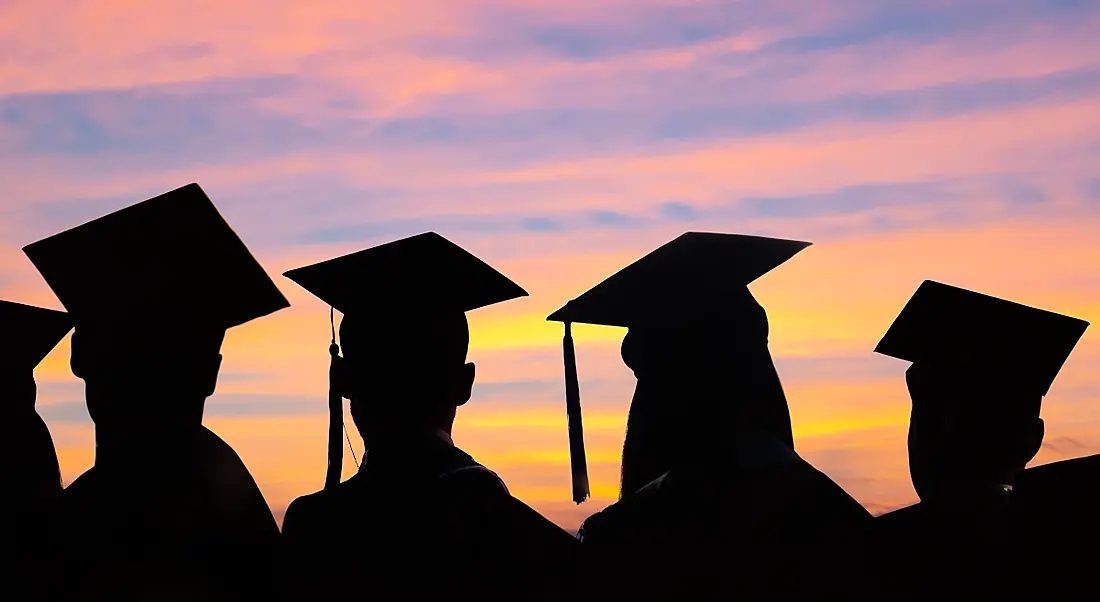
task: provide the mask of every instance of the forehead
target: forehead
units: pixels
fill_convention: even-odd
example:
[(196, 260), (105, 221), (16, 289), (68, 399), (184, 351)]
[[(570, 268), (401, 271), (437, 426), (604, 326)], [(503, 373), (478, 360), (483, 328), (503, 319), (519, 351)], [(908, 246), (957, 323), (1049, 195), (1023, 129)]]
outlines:
[(107, 346), (131, 345), (159, 353), (175, 349), (182, 350), (191, 350), (197, 347), (221, 346), (225, 330), (197, 317), (131, 314), (124, 316), (114, 316), (78, 321), (73, 334), (73, 344), (77, 347), (86, 345)]

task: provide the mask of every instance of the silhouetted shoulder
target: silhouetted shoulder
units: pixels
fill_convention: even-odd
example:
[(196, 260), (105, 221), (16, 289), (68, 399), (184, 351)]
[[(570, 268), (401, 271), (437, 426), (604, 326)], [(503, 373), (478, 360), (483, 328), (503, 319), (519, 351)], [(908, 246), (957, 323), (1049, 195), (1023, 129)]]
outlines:
[[(674, 504), (683, 499), (683, 492), (705, 488), (719, 490), (719, 496), (735, 504), (759, 506), (762, 511), (776, 515), (799, 508), (797, 514), (786, 517), (790, 519), (808, 519), (814, 515), (825, 514), (830, 516), (829, 524), (844, 525), (853, 522), (857, 524), (869, 524), (872, 517), (860, 504), (827, 476), (800, 459), (781, 472), (749, 470), (729, 473), (724, 480), (721, 475), (699, 475), (684, 471), (670, 471), (625, 499), (610, 506), (588, 518), (581, 527), (580, 538), (586, 544), (604, 537), (620, 537), (630, 532), (632, 537), (641, 533), (639, 526), (653, 521), (652, 516), (677, 511)], [(718, 479), (716, 484), (709, 481), (713, 478)]]
[(636, 529), (640, 518), (665, 509), (667, 504), (669, 473), (666, 473), (633, 494), (627, 500), (621, 500), (588, 517), (582, 524), (578, 533), (578, 539), (587, 546), (600, 545), (608, 539), (616, 539), (622, 535)]
[(70, 498), (76, 498), (87, 495), (96, 487), (99, 479), (97, 469), (93, 466), (79, 476), (63, 489), (63, 499)]
[(319, 491), (314, 493), (303, 495), (293, 500), (288, 506), (285, 511), (283, 525), (284, 532), (296, 526), (303, 522), (307, 522), (312, 516), (321, 511), (332, 502), (333, 491)]
[(816, 495), (829, 500), (828, 510), (836, 516), (862, 524), (865, 528), (869, 527), (874, 518), (866, 508), (829, 477), (815, 468), (807, 464), (814, 474), (809, 480), (808, 484), (812, 486)]
[[(225, 518), (234, 521), (237, 527), (264, 530), (271, 534), (278, 534), (278, 527), (261, 491), (238, 454), (223, 440), (214, 433), (203, 427), (198, 438), (202, 462), (200, 475), (207, 480), (207, 485), (215, 496), (212, 500), (223, 502), (213, 504)], [(225, 504), (231, 500), (237, 504)]]
[(1013, 499), (1029, 499), (1034, 495), (1087, 495), (1094, 496), (1100, 494), (1100, 455), (1065, 460), (1027, 469), (1017, 476)]
[(446, 472), (438, 478), (431, 496), (431, 503), (445, 518), (445, 522), (454, 532), (455, 541), (481, 541), (490, 545), (500, 545), (510, 537), (509, 533), (515, 529), (521, 519), (513, 512), (516, 508), (511, 504), (512, 498), (503, 483), (494, 472), (479, 465), (473, 465)]
[(479, 464), (475, 464), (454, 469), (444, 473), (440, 477), (440, 481), (443, 491), (462, 492), (468, 494), (474, 494), (489, 495), (495, 497), (508, 496), (509, 492), (502, 479), (493, 471)]
[(341, 484), (335, 489), (323, 490), (296, 498), (287, 508), (284, 515), (282, 533), (289, 543), (293, 543), (303, 537), (317, 535), (320, 531), (320, 525), (328, 518), (332, 518), (337, 504), (337, 500), (347, 495), (340, 489), (348, 486), (346, 482)]
[(216, 434), (202, 426), (198, 439), (201, 457), (205, 460), (216, 464), (212, 477), (226, 485), (255, 485), (254, 481), (248, 472), (244, 462), (233, 448)]
[(1100, 536), (1100, 455), (1061, 461), (1027, 469), (1018, 475), (1012, 497), (1013, 522), (1012, 527), (1014, 548), (1037, 552), (1012, 558), (1011, 573), (1019, 576), (1014, 582), (1017, 588), (1043, 592), (1048, 599), (1070, 598), (1095, 588), (1095, 555), (1081, 552), (1094, 544)]
[(923, 544), (920, 540), (923, 525), (927, 522), (925, 508), (919, 503), (897, 509), (874, 518), (871, 540), (871, 548), (876, 552), (869, 560), (879, 574), (892, 574), (900, 570), (899, 565), (912, 564), (911, 556), (919, 557), (923, 555)]
[(918, 501), (917, 503), (890, 511), (881, 515), (876, 518), (877, 523), (885, 525), (905, 523), (923, 515), (924, 508)]
[[(443, 511), (445, 529), (454, 560), (459, 568), (458, 582), (466, 584), (455, 591), (481, 591), (485, 599), (559, 599), (575, 590), (579, 541), (571, 535), (510, 494), (495, 472), (480, 466), (470, 466), (441, 477), (437, 508)], [(492, 594), (486, 587), (484, 581), (487, 570), (493, 575)]]
[(1050, 541), (1060, 538), (1068, 540), (1081, 539), (1089, 540), (1100, 531), (1100, 504), (1100, 454), (1086, 457), (1061, 461), (1027, 469), (1018, 476), (1011, 500), (1012, 508), (1018, 528), (1027, 526), (1030, 530), (1029, 537)]
[[(638, 595), (658, 591), (687, 596), (692, 582), (714, 584), (715, 575), (722, 574), (729, 588), (723, 591), (752, 595), (800, 596), (808, 591), (843, 592), (850, 600), (862, 578), (862, 539), (872, 517), (832, 480), (792, 454), (779, 470), (775, 466), (733, 467), (698, 466), (671, 470), (639, 490), (587, 519), (581, 527), (583, 587), (608, 595), (643, 574), (648, 577), (635, 585)], [(737, 568), (730, 566), (725, 555), (713, 553), (733, 541), (749, 555), (741, 555)], [(813, 564), (798, 563), (797, 579), (792, 578), (791, 551), (817, 559)], [(691, 595), (712, 599), (715, 592), (691, 591)], [(788, 580), (778, 586), (776, 580)]]

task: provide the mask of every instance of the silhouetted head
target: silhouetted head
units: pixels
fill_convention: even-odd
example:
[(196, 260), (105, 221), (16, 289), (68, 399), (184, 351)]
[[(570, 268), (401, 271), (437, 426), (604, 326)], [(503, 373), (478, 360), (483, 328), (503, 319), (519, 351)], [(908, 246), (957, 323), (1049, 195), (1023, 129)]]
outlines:
[(89, 411), (96, 424), (97, 447), (126, 443), (138, 436), (165, 437), (175, 428), (200, 425), (203, 401), (213, 392), (220, 363), (220, 348), (225, 331), (290, 305), (198, 184), (189, 184), (98, 218), (23, 247), (26, 254), (77, 323), (73, 339), (71, 365), (73, 372), (85, 381)]
[(201, 425), (204, 401), (214, 392), (221, 361), (220, 349), (224, 336), (224, 329), (211, 327), (208, 322), (175, 315), (168, 320), (135, 312), (123, 317), (79, 322), (73, 334), (71, 364), (73, 374), (84, 380), (88, 410), (97, 428), (97, 439), (102, 435), (126, 437), (141, 433), (155, 434), (166, 429)]
[(733, 234), (687, 232), (635, 261), (571, 301), (547, 318), (565, 324), (564, 354), (574, 500), (579, 503), (588, 496), (577, 372), (571, 332), (574, 323), (624, 327), (630, 329), (623, 346), (623, 360), (633, 369), (639, 380), (629, 419), (623, 459), (623, 492), (628, 493), (664, 472), (673, 463), (716, 456), (715, 446), (737, 429), (776, 431), (790, 445), (791, 435), (785, 401), (767, 349), (767, 317), (748, 289), (749, 285), (811, 245), (807, 242)]
[(765, 433), (793, 448), (790, 418), (786, 400), (768, 348), (768, 327), (766, 313), (747, 292), (743, 301), (723, 317), (670, 328), (651, 327), (631, 328), (623, 342), (622, 357), (635, 374), (638, 380), (628, 419), (622, 466), (622, 493), (633, 492), (677, 464), (694, 464), (728, 458), (727, 447), (739, 433)]
[(1088, 325), (1085, 321), (927, 279), (918, 288), (876, 347), (876, 352), (912, 363), (906, 375), (913, 406), (908, 440), (910, 469), (915, 489), (923, 501), (946, 506), (968, 503), (1013, 482), (1016, 474), (1034, 457), (1041, 445), (1045, 427), (1039, 416), (1041, 401)]
[(0, 346), (0, 398), (0, 413), (20, 413), (33, 412), (36, 399), (36, 384), (34, 378), (34, 369), (63, 338), (72, 328), (71, 318), (64, 312), (0, 300), (0, 327), (5, 335)]
[(1042, 395), (1022, 386), (1009, 374), (988, 374), (940, 365), (914, 364), (905, 374), (912, 401), (912, 410), (908, 439), (910, 471), (914, 486), (922, 501), (931, 502), (953, 499), (971, 492), (978, 493), (998, 485), (1011, 485), (1015, 477), (1038, 452), (1044, 436), (1044, 423), (1039, 417)]
[[(475, 372), (474, 364), (465, 363), (470, 333), (464, 313), (527, 295), (526, 291), (476, 256), (436, 233), (427, 232), (285, 272), (286, 276), (343, 314), (340, 343), (344, 357), (334, 357), (330, 386), (330, 433), (340, 432), (343, 418), (337, 404), (341, 397), (350, 399), (353, 419), (368, 447), (430, 428), (450, 432), (457, 407), (469, 401)], [(338, 483), (333, 467), (338, 467), (343, 443), (330, 437), (330, 483)]]
[(341, 396), (351, 400), (351, 410), (354, 421), (368, 447), (384, 440), (425, 429), (439, 429), (450, 433), (457, 407), (470, 400), (475, 374), (475, 364), (466, 362), (470, 331), (463, 312), (449, 312), (441, 315), (421, 315), (409, 320), (377, 320), (346, 316), (340, 326), (343, 357), (339, 364)]

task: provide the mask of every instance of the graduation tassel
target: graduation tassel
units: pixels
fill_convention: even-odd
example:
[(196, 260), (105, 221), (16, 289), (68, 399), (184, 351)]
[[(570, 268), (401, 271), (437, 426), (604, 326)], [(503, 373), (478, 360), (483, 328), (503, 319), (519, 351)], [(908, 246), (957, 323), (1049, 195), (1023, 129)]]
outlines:
[(571, 333), (571, 323), (566, 321), (563, 343), (563, 349), (565, 376), (565, 385), (572, 478), (573, 499), (578, 505), (589, 497), (589, 486), (583, 437), (582, 416), (579, 395), (579, 385), (574, 345)]
[(337, 387), (336, 376), (336, 366), (340, 351), (336, 338), (333, 308), (330, 308), (330, 320), (332, 327), (332, 339), (329, 349), (330, 359), (328, 403), (329, 409), (328, 453), (328, 463), (324, 489), (332, 489), (340, 485), (342, 473), (343, 428), (342, 395)]

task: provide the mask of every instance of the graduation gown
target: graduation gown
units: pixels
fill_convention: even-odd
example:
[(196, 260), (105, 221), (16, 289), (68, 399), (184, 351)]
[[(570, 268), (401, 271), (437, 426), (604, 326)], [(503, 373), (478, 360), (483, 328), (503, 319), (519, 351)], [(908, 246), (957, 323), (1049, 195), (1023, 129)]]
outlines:
[(983, 508), (949, 513), (934, 511), (919, 504), (884, 515), (877, 520), (878, 555), (883, 572), (891, 574), (912, 599), (959, 594), (977, 599), (1028, 600), (1073, 597), (1094, 588), (1095, 543), (1100, 535), (1100, 456), (1090, 456), (1029, 468), (1018, 475), (1011, 493)]
[(919, 503), (880, 516), (876, 520), (872, 558), (874, 569), (893, 586), (895, 595), (902, 599), (922, 600), (940, 597), (947, 599), (998, 599), (1010, 589), (1002, 586), (1011, 575), (1004, 563), (1010, 496), (1006, 493), (992, 492), (987, 499), (963, 509), (938, 509), (927, 504)]
[(9, 591), (20, 591), (23, 599), (31, 600), (48, 599), (51, 585), (57, 573), (56, 558), (57, 547), (53, 531), (56, 510), (62, 490), (58, 461), (52, 438), (46, 424), (32, 408), (23, 413), (0, 420), (0, 462), (2, 466), (3, 494), (0, 504), (7, 522), (5, 535), (1, 538), (3, 556), (6, 560), (0, 572)]
[(273, 599), (280, 590), (276, 581), (281, 543), (278, 527), (258, 487), (237, 454), (215, 434), (202, 427), (187, 436), (165, 442), (164, 453), (153, 458), (135, 458), (93, 467), (66, 489), (63, 496), (66, 561), (63, 600), (240, 600)]
[(367, 599), (417, 599), (441, 594), (456, 599), (499, 600), (556, 599), (573, 589), (577, 540), (510, 495), (499, 477), (442, 438), (429, 435), (403, 444), (369, 449), (359, 473), (337, 487), (295, 499), (285, 514), (284, 533), (297, 598), (354, 600)]
[(764, 454), (757, 448), (752, 455), (734, 452), (725, 463), (712, 462), (674, 468), (655, 481), (587, 519), (582, 527), (582, 587), (593, 599), (668, 600), (722, 600), (745, 596), (749, 599), (861, 599), (863, 582), (862, 537), (872, 518), (863, 507), (829, 479), (776, 440), (766, 440)]
[(1011, 534), (1014, 553), (1011, 558), (1013, 579), (1012, 584), (1020, 599), (1034, 599), (1035, 595), (1050, 597), (1077, 595), (1081, 592), (1095, 590), (1098, 581), (1094, 575), (1097, 558), (1097, 543), (1100, 539), (1100, 454), (1086, 457), (1061, 461), (1027, 469), (1017, 476), (1011, 500)]

